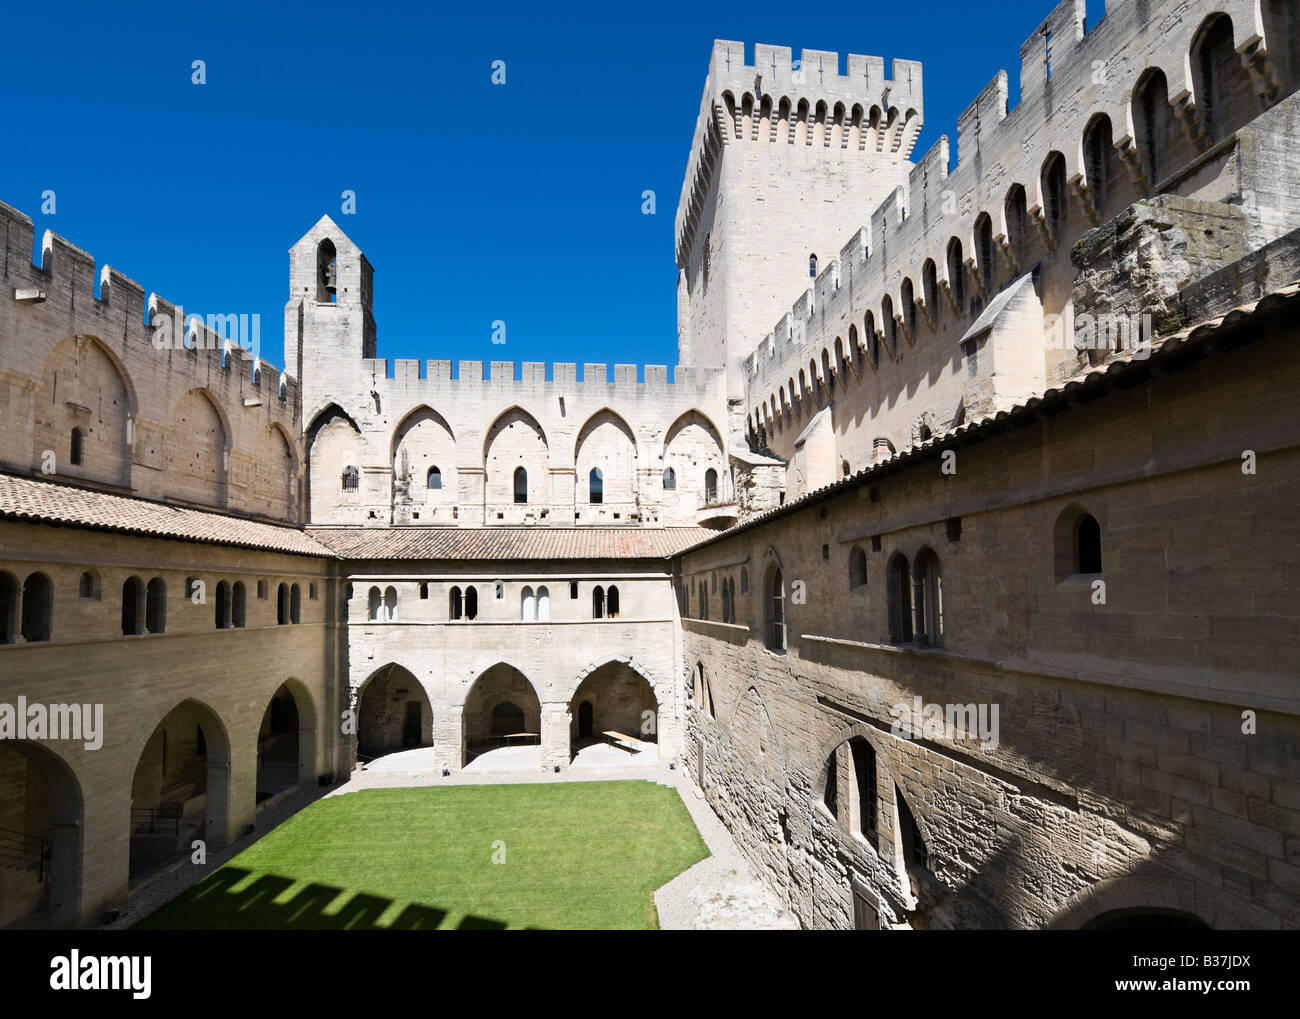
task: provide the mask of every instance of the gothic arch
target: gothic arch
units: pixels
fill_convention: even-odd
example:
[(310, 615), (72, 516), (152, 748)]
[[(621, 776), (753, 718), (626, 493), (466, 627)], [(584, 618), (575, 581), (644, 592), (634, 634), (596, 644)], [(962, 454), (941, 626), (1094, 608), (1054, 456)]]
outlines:
[(1200, 901), (1191, 882), (1164, 877), (1138, 878), (1131, 875), (1100, 880), (1078, 893), (1051, 920), (1046, 929), (1059, 930), (1077, 930), (1095, 922), (1107, 914), (1130, 911), (1156, 912), (1177, 914), (1194, 919), (1210, 928), (1212, 922), (1186, 907), (1188, 901)]
[[(41, 386), (33, 395), (32, 464), (41, 468), (45, 450), (54, 450), (57, 473), (130, 488), (131, 484), (133, 452), (127, 436), (128, 422), (137, 416), (138, 406), (135, 388), (120, 358), (96, 336), (67, 336), (52, 347), (44, 361)], [(73, 456), (71, 436), (75, 428), (81, 437), (81, 456)]]
[(636, 660), (628, 656), (614, 655), (589, 663), (565, 689), (563, 698), (566, 703), (571, 701), (585, 679), (597, 670), (611, 664), (619, 664), (624, 665), (643, 678), (649, 684), (660, 704), (661, 710), (667, 695), (667, 688), (657, 681), (649, 670)]

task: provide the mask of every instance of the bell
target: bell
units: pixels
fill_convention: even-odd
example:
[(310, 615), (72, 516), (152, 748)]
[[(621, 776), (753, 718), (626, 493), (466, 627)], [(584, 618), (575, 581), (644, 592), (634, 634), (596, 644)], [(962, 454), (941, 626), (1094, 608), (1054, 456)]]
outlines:
[(330, 262), (324, 268), (324, 279), (326, 292), (332, 295), (336, 294), (337, 290), (336, 284), (337, 278), (337, 266), (335, 262)]

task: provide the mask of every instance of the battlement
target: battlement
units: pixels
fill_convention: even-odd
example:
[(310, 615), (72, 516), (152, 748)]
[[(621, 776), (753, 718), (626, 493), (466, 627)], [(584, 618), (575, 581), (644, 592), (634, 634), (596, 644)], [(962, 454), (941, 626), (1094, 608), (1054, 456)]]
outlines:
[(448, 392), (473, 387), (505, 389), (536, 394), (562, 395), (566, 392), (609, 390), (628, 393), (680, 391), (700, 392), (708, 390), (726, 372), (720, 368), (675, 368), (671, 382), (668, 367), (663, 365), (645, 365), (643, 382), (638, 380), (639, 366), (635, 364), (614, 364), (612, 376), (606, 363), (586, 363), (580, 367), (574, 363), (554, 363), (548, 380), (547, 362), (492, 361), (486, 367), (483, 361), (459, 361), (441, 360), (362, 358), (363, 372), (368, 373), (374, 386), (392, 382), (405, 390), (413, 385)]
[(802, 145), (863, 154), (863, 158), (908, 160), (923, 122), (921, 63), (898, 59), (893, 62), (892, 77), (886, 77), (883, 57), (847, 54), (845, 74), (841, 74), (838, 52), (804, 49), (796, 59), (791, 48), (756, 44), (753, 64), (744, 63), (744, 43), (717, 39), (714, 45), (676, 217), (678, 266), (684, 266), (689, 255), (701, 206), (723, 145), (743, 143)]
[(40, 306), (45, 313), (68, 317), (68, 333), (94, 334), (111, 343), (125, 362), (137, 351), (142, 357), (186, 357), (192, 365), (215, 352), (216, 368), (236, 393), (259, 389), (272, 382), (271, 392), (292, 407), (298, 398), (298, 381), (254, 354), (249, 339), (251, 316), (226, 313), (188, 320), (183, 307), (145, 290), (142, 285), (106, 263), (97, 274), (95, 257), (48, 229), (42, 236), (40, 265), (31, 261), (36, 236), (32, 218), (0, 201), (0, 235), (3, 245), (3, 265), (7, 291), (3, 296), (16, 303)]
[[(1111, 0), (1105, 19), (1086, 32), (1084, 0), (1063, 0), (1021, 46), (1020, 102), (1008, 108), (1008, 74), (1000, 70), (958, 118), (957, 163), (951, 167), (948, 137), (942, 137), (908, 173), (908, 183), (885, 200), (775, 327), (743, 362), (747, 383), (763, 387), (763, 403), (802, 376), (855, 327), (860, 348), (869, 343), (864, 324), (873, 321), (877, 336), (885, 336), (885, 308), (901, 325), (908, 293), (922, 313), (936, 298), (954, 305), (955, 271), (974, 275), (982, 266), (977, 229), (987, 215), (993, 251), (1014, 263), (1014, 237), (1007, 210), (1017, 187), (1024, 190), (1025, 230), (1047, 240), (1054, 251), (1070, 238), (1053, 238), (1047, 219), (1045, 181), (1049, 165), (1061, 158), (1068, 187), (1092, 212), (1071, 228), (1075, 233), (1096, 224), (1095, 187), (1085, 155), (1085, 134), (1104, 117), (1110, 124), (1113, 148), (1141, 193), (1154, 183), (1144, 179), (1134, 128), (1133, 97), (1143, 76), (1161, 72), (1168, 84), (1170, 129), (1191, 135), (1195, 151), (1208, 149), (1208, 140), (1193, 134), (1199, 117), (1190, 55), (1206, 18), (1225, 12), (1232, 20), (1234, 49), (1252, 72), (1250, 80), (1260, 98), (1275, 103), (1280, 82), (1267, 49), (1282, 50), (1285, 40), (1262, 37), (1249, 0), (1154, 0), (1150, 3)], [(934, 288), (927, 294), (925, 275), (932, 263)]]

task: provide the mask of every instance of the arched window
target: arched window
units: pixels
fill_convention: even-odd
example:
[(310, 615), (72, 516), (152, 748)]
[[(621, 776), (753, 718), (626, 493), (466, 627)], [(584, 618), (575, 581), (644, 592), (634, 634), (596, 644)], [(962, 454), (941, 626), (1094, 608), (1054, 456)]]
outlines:
[(927, 259), (923, 265), (922, 276), (923, 297), (931, 319), (931, 323), (937, 322), (939, 311), (939, 296), (936, 265), (932, 259)]
[(442, 490), (442, 477), (440, 469), (436, 466), (433, 466), (428, 469), (426, 484), (428, 490)]
[(246, 624), (246, 590), (243, 582), (238, 581), (233, 584), (232, 591), (232, 609), (231, 614), (233, 628), (244, 628)]
[(815, 279), (818, 273), (818, 260), (817, 255), (814, 253), (809, 255), (809, 277)]
[(477, 616), (477, 604), (478, 600), (476, 587), (470, 586), (465, 589), (464, 607), (465, 618), (469, 620), (474, 620)]
[(71, 430), (70, 441), (70, 463), (74, 465), (81, 465), (83, 460), (83, 433), (79, 427), (75, 427)]
[(747, 570), (748, 569), (742, 566), (740, 576), (740, 593), (743, 595), (748, 594), (749, 586), (749, 580)]
[(82, 572), (79, 583), (79, 597), (86, 599), (100, 600), (100, 581), (97, 572), (87, 570)]
[(601, 504), (603, 501), (603, 474), (599, 468), (594, 468), (590, 471), (589, 478), (589, 502), (592, 504)]
[(215, 628), (220, 629), (229, 629), (232, 622), (230, 588), (229, 583), (223, 580), (217, 584), (215, 603)]
[[(385, 589), (384, 596), (384, 610), (383, 617), (385, 622), (397, 622), (397, 595), (396, 590), (393, 586), (389, 586)], [(295, 611), (291, 617), (294, 623), (299, 622)]]
[(611, 585), (608, 589), (606, 595), (606, 615), (610, 618), (617, 618), (619, 614), (619, 594), (617, 586)]
[(705, 473), (705, 494), (706, 502), (710, 504), (717, 502), (717, 482), (718, 478), (717, 471), (712, 468), (708, 468)]
[(1098, 213), (1104, 212), (1108, 196), (1110, 160), (1113, 149), (1112, 131), (1110, 119), (1104, 115), (1098, 115), (1092, 122), (1085, 133), (1084, 148), (1086, 163), (1088, 188), (1092, 195), (1094, 205)]
[(1219, 141), (1224, 135), (1223, 97), (1225, 93), (1223, 87), (1224, 71), (1238, 62), (1233, 42), (1232, 21), (1225, 15), (1214, 17), (1208, 27), (1204, 26), (1194, 49), (1193, 62), (1196, 86), (1196, 104), (1212, 141)]
[(165, 632), (166, 607), (165, 584), (160, 578), (155, 577), (150, 580), (147, 586), (146, 597), (146, 631), (151, 634), (160, 634)]
[(597, 585), (592, 592), (592, 618), (597, 619), (604, 618), (605, 614), (605, 594), (603, 586)]
[(528, 500), (528, 490), (527, 471), (521, 466), (514, 471), (513, 482), (514, 504), (526, 504)]
[(383, 622), (383, 617), (382, 592), (377, 586), (372, 586), (368, 592), (367, 620), (371, 622)]
[(1164, 138), (1169, 110), (1167, 83), (1164, 72), (1156, 70), (1145, 76), (1134, 95), (1131, 108), (1136, 142), (1148, 176), (1147, 187), (1155, 187), (1165, 169), (1163, 163)]
[(994, 269), (994, 260), (991, 219), (982, 213), (976, 225), (976, 233), (980, 275), (982, 286), (986, 291), (991, 289), (993, 285)]
[(342, 475), (342, 491), (357, 491), (359, 488), (359, 471), (354, 465), (349, 465), (344, 468)]
[(902, 792), (895, 785), (895, 795), (898, 811), (899, 829), (905, 866), (915, 865), (925, 867), (928, 862), (928, 853), (920, 830)]
[(22, 608), (22, 637), (28, 642), (45, 642), (51, 640), (53, 603), (53, 590), (51, 580), (43, 573), (35, 572), (28, 575), (23, 585)]
[(1058, 515), (1054, 529), (1055, 561), (1055, 575), (1058, 583), (1074, 576), (1091, 576), (1102, 573), (1101, 531), (1099, 523), (1095, 516), (1076, 504), (1071, 504)]
[(849, 561), (849, 585), (851, 590), (863, 587), (867, 584), (867, 568), (865, 551), (861, 546), (854, 546), (850, 552)]
[(330, 239), (324, 238), (319, 242), (317, 250), (317, 287), (316, 300), (321, 303), (335, 302), (337, 293), (337, 261), (335, 245)]
[(873, 841), (877, 830), (876, 762), (874, 749), (864, 737), (854, 737), (848, 744), (853, 767), (852, 776), (853, 791), (851, 829)]
[(16, 577), (6, 571), (0, 571), (0, 644), (12, 644), (16, 642), (20, 629), (19, 613), (20, 601), (19, 587)]
[(457, 586), (453, 586), (449, 592), (449, 620), (461, 620), (463, 613), (463, 601), (461, 589)]
[(277, 600), (277, 625), (288, 625), (290, 620), (289, 590), (286, 584), (282, 583), (278, 585)]
[(924, 549), (916, 558), (913, 568), (916, 605), (916, 631), (920, 642), (931, 647), (942, 647), (944, 638), (943, 623), (942, 581), (938, 557), (931, 549)]
[(672, 467), (667, 467), (663, 473), (663, 488), (666, 490), (675, 490), (676, 484), (675, 472)]
[(537, 617), (538, 621), (549, 621), (549, 592), (548, 587), (542, 586), (537, 589)]
[(769, 573), (765, 593), (765, 642), (768, 649), (784, 653), (787, 646), (783, 574), (779, 568), (773, 567)]
[(1053, 236), (1059, 238), (1066, 224), (1068, 216), (1065, 164), (1064, 158), (1058, 153), (1051, 153), (1048, 158), (1043, 174), (1042, 186), (1046, 207), (1045, 212), (1049, 228)]
[(1022, 185), (1016, 184), (1009, 190), (1004, 209), (1008, 245), (1018, 265), (1023, 266), (1027, 248), (1027, 196)]
[(730, 595), (726, 578), (724, 578), (722, 585), (722, 623), (730, 623)]
[[(143, 582), (137, 577), (131, 576), (124, 582), (122, 590), (121, 627), (123, 635), (137, 635), (143, 633), (143, 612), (144, 589)], [(218, 594), (217, 627), (222, 627), (220, 606), (221, 589), (219, 584)]]
[(917, 326), (917, 315), (912, 280), (904, 279), (901, 286), (900, 298), (905, 321), (905, 326), (909, 336), (914, 343), (916, 338)]
[(536, 620), (536, 603), (534, 591), (531, 586), (526, 586), (522, 589), (521, 596), (521, 621), (532, 621)]
[(709, 616), (709, 612), (708, 599), (709, 595), (707, 581), (700, 579), (698, 587), (698, 617), (702, 620), (708, 620)]
[[(299, 584), (293, 584), (290, 589), (290, 622), (297, 625), (300, 621), (301, 597), (301, 590)], [(389, 591), (394, 590), (389, 587)]]
[(948, 244), (947, 263), (949, 282), (953, 298), (960, 312), (964, 312), (965, 299), (964, 282), (964, 270), (961, 241), (953, 237)]
[(889, 633), (891, 643), (898, 644), (912, 643), (911, 574), (907, 558), (900, 553), (891, 558), (888, 568), (888, 599)]

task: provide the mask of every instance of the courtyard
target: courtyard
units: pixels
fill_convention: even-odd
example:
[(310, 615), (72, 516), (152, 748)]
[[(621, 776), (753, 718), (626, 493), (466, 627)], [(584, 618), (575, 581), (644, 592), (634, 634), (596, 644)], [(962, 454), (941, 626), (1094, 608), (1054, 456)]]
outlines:
[(649, 781), (602, 782), (367, 789), (314, 802), (167, 905), (135, 925), (142, 930), (191, 929), (653, 929), (659, 926), (653, 892), (710, 854), (677, 791)]

